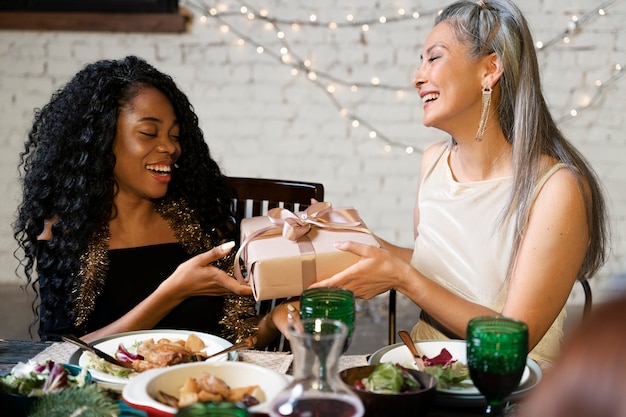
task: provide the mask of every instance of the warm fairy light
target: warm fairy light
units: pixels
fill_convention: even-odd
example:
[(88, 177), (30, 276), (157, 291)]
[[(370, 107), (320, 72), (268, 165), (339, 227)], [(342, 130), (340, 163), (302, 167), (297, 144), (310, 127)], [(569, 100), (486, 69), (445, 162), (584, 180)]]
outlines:
[[(255, 10), (251, 7), (243, 5), (238, 9), (240, 17), (252, 21), (262, 21), (265, 29), (274, 31), (281, 44), (277, 54), (275, 45), (263, 45), (261, 41), (245, 33), (222, 16), (236, 16), (237, 12), (229, 11), (229, 5), (223, 2), (216, 2), (214, 7), (203, 6), (204, 0), (182, 0), (200, 11), (200, 23), (205, 23), (209, 16), (219, 21), (218, 30), (222, 33), (232, 33), (237, 36), (236, 45), (241, 46), (248, 44), (252, 45), (258, 53), (274, 58), (283, 65), (288, 65), (292, 77), (302, 73), (306, 74), (307, 79), (320, 87), (328, 94), (342, 117), (350, 116), (352, 127), (363, 127), (369, 129), (369, 138), (384, 141), (384, 152), (389, 152), (395, 147), (401, 148), (408, 154), (421, 151), (390, 139), (364, 119), (352, 113), (338, 102), (335, 95), (340, 85), (349, 86), (351, 93), (357, 93), (361, 87), (383, 89), (395, 92), (397, 101), (403, 99), (411, 88), (409, 85), (400, 87), (382, 84), (379, 76), (373, 76), (368, 83), (340, 79), (324, 71), (316, 72), (310, 59), (300, 59), (297, 54), (289, 54), (288, 34), (278, 28), (282, 26), (291, 28), (292, 32), (299, 32), (302, 25), (335, 30), (340, 27), (349, 27), (358, 28), (363, 32), (368, 32), (372, 26), (410, 19), (417, 19), (424, 16), (434, 16), (442, 13), (441, 8), (421, 12), (399, 8), (391, 17), (383, 16), (373, 17), (357, 20), (353, 14), (347, 14), (345, 22), (328, 21), (323, 23), (316, 14), (310, 14), (307, 19), (290, 20), (273, 17), (267, 9)], [(543, 52), (555, 45), (570, 44), (575, 36), (580, 34), (589, 21), (606, 15), (606, 8), (618, 0), (606, 0), (601, 6), (579, 15), (572, 15), (566, 25), (565, 29), (551, 39), (536, 41), (535, 46), (538, 51)], [(596, 91), (592, 96), (584, 96), (580, 101), (582, 105), (569, 111), (568, 117), (576, 117), (581, 111), (590, 107), (599, 99), (600, 94), (624, 75), (620, 64), (615, 64), (614, 68), (617, 73), (605, 80), (594, 80)], [(557, 123), (567, 119), (562, 118)]]

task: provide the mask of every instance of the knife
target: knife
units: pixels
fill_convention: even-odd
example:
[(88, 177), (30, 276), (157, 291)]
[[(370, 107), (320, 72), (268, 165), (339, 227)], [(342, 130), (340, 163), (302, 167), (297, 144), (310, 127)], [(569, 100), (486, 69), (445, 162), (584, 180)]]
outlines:
[(129, 369), (133, 369), (132, 365), (131, 363), (123, 362), (106, 353), (99, 349), (94, 347), (86, 342), (71, 334), (61, 336), (62, 340), (75, 345), (82, 349), (93, 353), (106, 361), (115, 365)]

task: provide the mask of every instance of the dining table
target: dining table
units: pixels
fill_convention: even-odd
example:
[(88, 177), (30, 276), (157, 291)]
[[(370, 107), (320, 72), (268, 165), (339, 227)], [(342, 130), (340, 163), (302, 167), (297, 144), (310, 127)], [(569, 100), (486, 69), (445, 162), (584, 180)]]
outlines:
[[(17, 363), (32, 360), (39, 362), (50, 360), (60, 363), (68, 363), (70, 358), (78, 348), (66, 342), (47, 342), (23, 340), (10, 340), (0, 339), (0, 375), (7, 375)], [(278, 372), (287, 373), (291, 371), (292, 356), (290, 352), (272, 352), (257, 350), (240, 350), (237, 356), (238, 360), (253, 363), (270, 368)], [(449, 405), (437, 400), (431, 407), (427, 417), (483, 417), (483, 407), (470, 406)], [(369, 355), (341, 355), (339, 362), (339, 371), (354, 366), (367, 365)], [(520, 404), (511, 404), (506, 411), (506, 417), (514, 417), (515, 411)]]

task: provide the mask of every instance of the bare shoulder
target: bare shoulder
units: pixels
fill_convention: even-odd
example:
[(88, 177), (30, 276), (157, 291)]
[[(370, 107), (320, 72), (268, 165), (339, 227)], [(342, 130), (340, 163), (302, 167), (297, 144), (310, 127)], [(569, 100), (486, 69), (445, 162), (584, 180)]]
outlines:
[(542, 212), (543, 215), (558, 216), (568, 214), (567, 218), (571, 221), (572, 217), (576, 213), (586, 218), (586, 207), (590, 204), (592, 204), (590, 187), (588, 181), (574, 169), (570, 167), (563, 166), (552, 173), (539, 191), (534, 206), (534, 210)]
[(433, 143), (426, 148), (423, 153), (421, 162), (423, 167), (431, 164), (434, 158), (441, 152), (441, 148), (447, 146), (448, 142), (446, 140), (441, 142)]
[(43, 230), (41, 234), (37, 236), (37, 240), (47, 241), (52, 239), (53, 235), (52, 231), (52, 227), (57, 220), (56, 216), (55, 218), (45, 220)]
[(420, 182), (427, 168), (430, 167), (436, 157), (442, 152), (442, 148), (446, 146), (450, 142), (444, 141), (438, 142), (430, 145), (425, 149), (422, 155), (420, 169)]

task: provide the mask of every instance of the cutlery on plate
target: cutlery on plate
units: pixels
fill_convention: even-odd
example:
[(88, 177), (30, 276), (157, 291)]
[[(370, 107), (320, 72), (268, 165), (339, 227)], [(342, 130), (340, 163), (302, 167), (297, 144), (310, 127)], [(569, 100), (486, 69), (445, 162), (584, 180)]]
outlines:
[(417, 367), (419, 371), (424, 371), (425, 366), (423, 361), (422, 356), (415, 345), (409, 333), (405, 330), (402, 329), (398, 331), (398, 334), (413, 356)]
[(62, 336), (62, 340), (75, 345), (82, 349), (90, 352), (94, 354), (108, 362), (118, 366), (130, 369), (133, 369), (132, 364), (121, 361), (108, 354), (73, 335), (69, 334)]
[(205, 360), (227, 353), (238, 350), (246, 348), (253, 348), (256, 344), (257, 340), (257, 336), (251, 336), (231, 346), (216, 353), (211, 354), (205, 357)]

